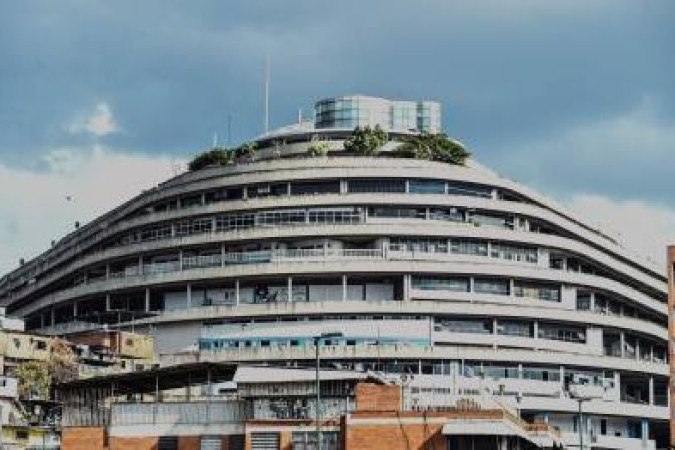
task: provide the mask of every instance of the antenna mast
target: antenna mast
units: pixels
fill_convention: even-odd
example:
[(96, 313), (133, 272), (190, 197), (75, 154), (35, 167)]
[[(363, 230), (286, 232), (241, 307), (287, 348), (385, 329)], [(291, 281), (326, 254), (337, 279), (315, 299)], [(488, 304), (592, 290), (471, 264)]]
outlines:
[(270, 75), (270, 59), (268, 54), (265, 60), (265, 72), (264, 95), (264, 133), (266, 134), (269, 130), (269, 97)]

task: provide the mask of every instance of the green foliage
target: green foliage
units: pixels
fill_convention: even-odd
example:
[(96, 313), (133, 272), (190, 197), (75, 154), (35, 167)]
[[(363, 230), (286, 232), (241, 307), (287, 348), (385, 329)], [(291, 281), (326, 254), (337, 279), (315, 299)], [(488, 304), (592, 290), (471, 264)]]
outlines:
[(51, 386), (52, 380), (47, 363), (43, 361), (28, 361), (19, 365), (16, 369), (14, 374), (18, 380), (18, 387), (19, 395), (23, 398), (31, 398), (48, 399)]
[(325, 156), (330, 150), (330, 144), (325, 141), (317, 140), (313, 139), (311, 144), (307, 147), (307, 153), (309, 156), (316, 157)]
[(448, 138), (446, 134), (442, 133), (437, 134), (421, 133), (421, 134), (408, 137), (393, 153), (395, 156), (409, 158), (429, 160), (443, 162), (456, 165), (464, 165), (470, 154), (461, 144)]
[(188, 165), (190, 171), (196, 171), (211, 166), (222, 166), (229, 165), (234, 163), (234, 152), (228, 149), (219, 147), (216, 147), (212, 149), (201, 153), (194, 158)]
[(14, 374), (18, 379), (18, 390), (21, 397), (26, 398), (49, 399), (51, 388), (53, 383), (62, 383), (74, 380), (78, 377), (78, 362), (77, 357), (70, 346), (65, 340), (58, 338), (54, 338), (48, 343), (49, 358), (45, 361), (32, 360), (20, 364), (15, 370)]
[(388, 135), (378, 124), (374, 128), (366, 127), (362, 128), (358, 127), (355, 128), (350, 138), (344, 142), (344, 150), (348, 152), (358, 153), (367, 156), (373, 156), (377, 155), (379, 151), (388, 141)]
[(257, 148), (255, 142), (248, 142), (241, 145), (235, 149), (235, 154), (238, 159), (242, 159), (251, 162), (255, 160), (256, 152)]
[(59, 338), (53, 338), (50, 342), (48, 347), (50, 354), (49, 358), (47, 362), (47, 367), (53, 382), (58, 383), (62, 383), (72, 381), (78, 377), (78, 361), (77, 357), (67, 341)]

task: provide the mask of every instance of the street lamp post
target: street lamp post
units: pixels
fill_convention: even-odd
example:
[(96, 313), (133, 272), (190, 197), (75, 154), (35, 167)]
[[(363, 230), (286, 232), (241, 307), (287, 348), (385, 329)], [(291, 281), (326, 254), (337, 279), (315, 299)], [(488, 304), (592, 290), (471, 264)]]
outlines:
[(569, 384), (568, 391), (570, 397), (578, 402), (578, 421), (579, 443), (579, 450), (584, 450), (584, 440), (583, 435), (585, 430), (582, 406), (583, 402), (599, 399), (603, 397), (604, 387), (598, 386), (594, 386), (590, 384)]
[(323, 333), (320, 335), (313, 337), (315, 352), (316, 364), (315, 368), (316, 380), (316, 387), (315, 385), (316, 393), (315, 418), (316, 430), (316, 449), (321, 450), (322, 445), (321, 440), (321, 408), (320, 404), (321, 400), (320, 393), (320, 356), (319, 345), (322, 339), (338, 338), (343, 337), (343, 333), (339, 332), (334, 332), (330, 333)]

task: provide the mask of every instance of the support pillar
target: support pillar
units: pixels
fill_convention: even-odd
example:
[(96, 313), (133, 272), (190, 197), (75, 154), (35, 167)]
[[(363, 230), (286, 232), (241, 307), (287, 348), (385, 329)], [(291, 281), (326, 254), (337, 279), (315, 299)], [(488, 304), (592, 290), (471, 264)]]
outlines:
[(654, 377), (650, 375), (648, 385), (648, 396), (649, 404), (652, 405), (654, 404)]
[(139, 275), (143, 275), (144, 267), (143, 257), (141, 256), (139, 256), (139, 260), (138, 264), (139, 270)]
[(106, 294), (105, 301), (105, 309), (106, 311), (110, 311), (111, 309), (111, 296), (110, 294)]
[(73, 318), (76, 319), (78, 315), (78, 303), (79, 302), (75, 301), (73, 303)]
[(622, 330), (622, 332), (620, 332), (620, 357), (623, 358), (625, 357), (625, 334)]
[(191, 285), (189, 282), (186, 287), (187, 306), (188, 310), (190, 308), (192, 308), (192, 290)]
[(151, 299), (150, 290), (151, 289), (147, 288), (145, 290), (145, 312), (149, 312), (150, 310), (150, 301)]
[(240, 283), (239, 279), (236, 279), (235, 282), (235, 305), (238, 307), (240, 304)]
[(403, 301), (409, 301), (410, 299), (411, 276), (409, 274), (405, 274), (404, 276), (403, 274)]
[(289, 303), (293, 301), (293, 283), (292, 278), (290, 275), (287, 279), (287, 302), (289, 302)]
[(346, 301), (348, 297), (348, 282), (347, 277), (344, 273), (342, 276), (342, 301)]
[(55, 325), (55, 312), (56, 308), (54, 307), (53, 306), (50, 310), (50, 324), (51, 326)]

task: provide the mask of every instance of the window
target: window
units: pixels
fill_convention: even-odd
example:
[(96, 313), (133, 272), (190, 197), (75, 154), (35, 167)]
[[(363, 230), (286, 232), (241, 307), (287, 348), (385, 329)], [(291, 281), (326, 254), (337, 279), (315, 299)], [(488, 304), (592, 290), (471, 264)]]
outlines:
[(452, 239), (450, 243), (450, 253), (457, 254), (487, 256), (488, 252), (488, 247), (487, 242), (480, 241), (466, 240), (456, 240)]
[(308, 195), (330, 193), (340, 193), (340, 180), (335, 180), (333, 181), (325, 181), (303, 182), (295, 182), (291, 184), (291, 195)]
[(445, 182), (441, 180), (433, 180), (415, 179), (411, 179), (408, 184), (408, 192), (411, 193), (434, 194), (445, 194)]
[(425, 290), (444, 290), (458, 292), (469, 292), (469, 279), (462, 277), (422, 277), (414, 276), (412, 279), (412, 287), (416, 289)]
[(374, 208), (369, 208), (369, 215), (373, 217), (400, 218), (411, 218), (426, 219), (426, 210), (423, 208), (397, 208), (378, 207)]
[(429, 219), (434, 220), (464, 222), (465, 218), (464, 216), (464, 212), (459, 210), (456, 208), (431, 208), (429, 215)]
[(509, 281), (504, 279), (498, 279), (476, 278), (474, 281), (474, 292), (477, 293), (489, 294), (504, 295), (509, 295)]
[(577, 343), (586, 343), (586, 332), (584, 328), (580, 327), (569, 326), (553, 324), (540, 323), (538, 333), (538, 337), (542, 339), (554, 340)]
[(348, 187), (348, 191), (351, 193), (378, 193), (376, 192), (404, 193), (406, 189), (405, 181), (401, 179), (355, 179), (353, 180), (349, 180)]
[(473, 196), (489, 198), (492, 196), (492, 189), (489, 187), (477, 185), (477, 184), (452, 181), (453, 182), (448, 182), (448, 194), (455, 195), (469, 196)]
[(539, 284), (516, 281), (514, 285), (514, 295), (517, 297), (534, 299), (553, 302), (561, 302), (560, 293), (560, 288), (556, 286), (543, 285)]
[(443, 319), (437, 321), (435, 325), (435, 331), (445, 331), (463, 333), (486, 334), (492, 334), (492, 320), (467, 320), (455, 319), (449, 320)]
[(591, 292), (587, 291), (582, 291), (578, 290), (576, 298), (576, 306), (577, 310), (584, 311), (589, 311), (591, 308)]
[(491, 246), (490, 255), (492, 258), (496, 258), (514, 261), (533, 263), (537, 263), (538, 259), (538, 253), (536, 248), (528, 247), (523, 247), (505, 244), (493, 243)]
[(497, 334), (510, 336), (533, 337), (533, 324), (529, 322), (521, 321), (499, 321), (497, 327)]

